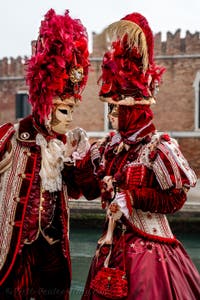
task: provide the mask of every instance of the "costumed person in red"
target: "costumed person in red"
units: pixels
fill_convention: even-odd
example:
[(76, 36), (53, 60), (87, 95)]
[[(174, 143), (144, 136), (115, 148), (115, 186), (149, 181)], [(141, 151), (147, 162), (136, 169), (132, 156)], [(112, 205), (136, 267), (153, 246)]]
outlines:
[(155, 102), (156, 96), (164, 68), (154, 64), (153, 49), (153, 34), (145, 17), (138, 13), (133, 13), (112, 24), (108, 28), (109, 37), (112, 43), (111, 49), (104, 54), (102, 67), (100, 99), (108, 103), (110, 109), (109, 118), (116, 132), (109, 134), (99, 146), (100, 163), (98, 173), (100, 183), (102, 204), (107, 212), (105, 226), (103, 233), (98, 242), (96, 253), (92, 261), (82, 300), (118, 299), (135, 300), (147, 300), (164, 299), (169, 300), (200, 299), (200, 277), (196, 268), (180, 242), (176, 239), (171, 230), (166, 215), (180, 210), (187, 198), (187, 191), (196, 184), (196, 176), (181, 152), (176, 141), (167, 134), (158, 133), (152, 121), (153, 115), (150, 105)]
[(64, 15), (57, 15), (54, 10), (50, 9), (42, 20), (37, 41), (35, 52), (27, 62), (27, 73), (26, 77), (29, 90), (29, 100), (32, 106), (32, 114), (15, 124), (8, 123), (0, 126), (0, 173), (1, 177), (0, 202), (0, 299), (69, 299), (69, 294), (71, 278), (71, 271), (69, 245), (69, 216), (68, 201), (69, 197), (78, 198), (83, 195), (88, 199), (96, 198), (99, 194), (99, 188), (93, 172), (92, 151), (84, 129), (78, 128), (68, 131), (68, 127), (72, 119), (73, 109), (81, 99), (81, 94), (87, 82), (89, 61), (87, 32), (79, 19), (72, 19), (67, 9)]

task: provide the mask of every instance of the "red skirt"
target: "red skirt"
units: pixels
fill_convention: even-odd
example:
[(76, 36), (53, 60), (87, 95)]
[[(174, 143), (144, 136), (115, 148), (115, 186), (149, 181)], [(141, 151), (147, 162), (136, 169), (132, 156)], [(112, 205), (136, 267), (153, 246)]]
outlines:
[[(200, 299), (200, 275), (190, 258), (183, 247), (179, 242), (175, 245), (154, 242), (135, 235), (133, 231), (125, 232), (125, 246), (123, 250), (122, 243), (118, 242), (115, 237), (110, 264), (111, 267), (119, 267), (123, 270), (123, 253), (125, 253), (125, 265), (128, 282), (128, 296), (123, 300), (195, 300)], [(90, 288), (91, 281), (102, 266), (108, 251), (109, 246), (103, 246), (100, 251), (98, 257), (94, 257), (91, 265), (83, 295), (81, 299), (84, 300), (99, 300), (106, 299), (97, 295)]]

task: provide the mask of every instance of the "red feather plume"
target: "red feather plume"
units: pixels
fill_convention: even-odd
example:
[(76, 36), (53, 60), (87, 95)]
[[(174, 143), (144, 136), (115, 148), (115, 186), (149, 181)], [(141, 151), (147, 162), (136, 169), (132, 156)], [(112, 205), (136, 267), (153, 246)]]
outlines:
[(115, 30), (121, 26), (120, 33), (121, 37), (112, 42), (112, 46), (110, 50), (104, 54), (102, 66), (102, 73), (99, 80), (102, 84), (99, 95), (105, 97), (111, 97), (116, 100), (121, 98), (121, 96), (132, 96), (138, 101), (144, 98), (148, 99), (154, 95), (156, 85), (160, 83), (162, 75), (165, 70), (163, 67), (155, 65), (153, 55), (154, 41), (151, 29), (145, 17), (138, 13), (131, 13), (120, 20), (134, 22), (130, 27), (132, 29), (139, 26), (140, 30), (145, 34), (145, 43), (147, 47), (148, 63), (148, 67), (144, 71), (143, 62), (143, 58), (138, 45), (136, 44), (130, 46), (128, 33), (120, 21), (116, 23)]
[[(36, 46), (36, 53), (26, 62), (26, 80), (29, 87), (29, 100), (32, 106), (33, 113), (40, 117), (39, 118), (41, 123), (48, 116), (51, 111), (52, 101), (55, 96), (59, 96), (64, 98), (72, 96), (81, 100), (81, 93), (86, 84), (88, 76), (89, 59), (88, 44), (88, 38), (86, 30), (79, 19), (73, 19), (69, 16), (69, 12), (67, 9), (64, 15), (57, 15), (53, 9), (49, 9), (41, 23), (39, 31), (39, 37)], [(70, 73), (73, 68), (82, 68), (82, 76), (78, 82), (73, 82), (70, 76)]]

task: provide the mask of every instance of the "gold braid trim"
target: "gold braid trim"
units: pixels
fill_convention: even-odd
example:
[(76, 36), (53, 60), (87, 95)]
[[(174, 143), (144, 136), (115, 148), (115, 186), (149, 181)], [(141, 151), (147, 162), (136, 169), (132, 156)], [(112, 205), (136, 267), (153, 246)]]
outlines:
[(154, 98), (152, 97), (148, 99), (136, 100), (132, 97), (125, 97), (124, 99), (120, 100), (113, 100), (112, 98), (108, 97), (109, 98), (103, 97), (101, 95), (100, 99), (102, 102), (106, 102), (112, 104), (117, 105), (132, 106), (137, 104), (144, 105), (148, 105), (155, 104), (156, 102)]
[(108, 26), (106, 30), (108, 37), (111, 41), (111, 42), (116, 39), (123, 39), (126, 34), (128, 38), (127, 42), (129, 46), (132, 47), (137, 47), (142, 58), (143, 68), (144, 71), (146, 71), (148, 67), (149, 62), (148, 59), (148, 49), (145, 35), (140, 26), (139, 26), (135, 23), (131, 21), (125, 20), (122, 20), (115, 22)]
[(0, 174), (4, 173), (11, 165), (12, 164), (13, 150), (12, 144), (10, 144), (9, 147), (8, 151), (6, 152), (2, 161), (0, 161)]

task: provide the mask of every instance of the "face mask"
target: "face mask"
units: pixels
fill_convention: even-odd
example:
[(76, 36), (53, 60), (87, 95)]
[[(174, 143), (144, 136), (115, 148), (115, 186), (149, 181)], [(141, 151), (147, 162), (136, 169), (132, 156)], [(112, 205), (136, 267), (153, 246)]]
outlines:
[(108, 115), (109, 120), (113, 129), (117, 130), (118, 128), (118, 117), (119, 113), (118, 109), (119, 110), (117, 105), (113, 105), (115, 106), (110, 107), (110, 111)]
[(53, 131), (59, 134), (65, 134), (68, 130), (69, 125), (73, 119), (72, 116), (75, 104), (75, 100), (72, 98), (62, 100), (59, 98), (55, 98), (53, 101), (53, 105), (54, 103), (52, 110), (50, 126)]

